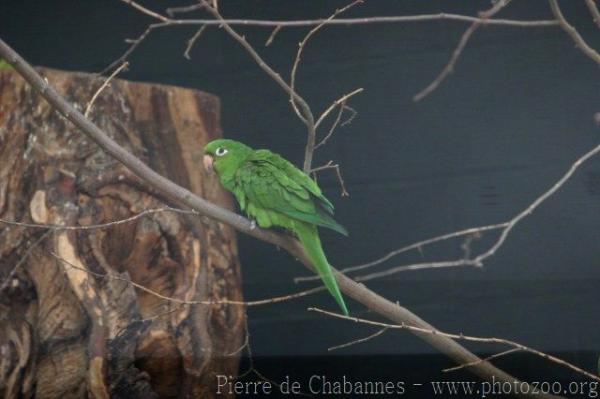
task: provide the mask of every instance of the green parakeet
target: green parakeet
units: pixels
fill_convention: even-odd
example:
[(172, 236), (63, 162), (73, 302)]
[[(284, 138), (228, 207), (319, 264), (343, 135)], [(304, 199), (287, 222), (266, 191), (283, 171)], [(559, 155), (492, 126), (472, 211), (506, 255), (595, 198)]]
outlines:
[(216, 171), (222, 185), (235, 196), (242, 210), (262, 228), (278, 226), (290, 231), (296, 235), (310, 258), (324, 284), (346, 315), (348, 311), (330, 266), (322, 248), (317, 227), (326, 227), (347, 236), (347, 230), (333, 219), (334, 206), (322, 193), (315, 181), (291, 163), (277, 154), (265, 149), (255, 150), (239, 142), (225, 139), (213, 140), (205, 146), (204, 167)]

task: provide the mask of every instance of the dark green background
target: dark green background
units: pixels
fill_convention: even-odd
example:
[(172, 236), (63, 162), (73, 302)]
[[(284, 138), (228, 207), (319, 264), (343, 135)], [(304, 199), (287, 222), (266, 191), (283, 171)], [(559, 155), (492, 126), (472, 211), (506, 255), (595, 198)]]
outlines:
[[(339, 129), (328, 145), (317, 153), (316, 165), (332, 160), (340, 163), (351, 197), (342, 199), (333, 173), (323, 173), (318, 181), (337, 207), (337, 219), (351, 231), (349, 239), (323, 231), (324, 246), (332, 263), (341, 266), (368, 261), (398, 247), (430, 237), (473, 226), (503, 222), (517, 214), (554, 183), (579, 156), (600, 143), (600, 128), (594, 124), (593, 115), (600, 110), (600, 71), (559, 27), (527, 28), (490, 26), (479, 29), (460, 58), (455, 72), (432, 96), (413, 104), (412, 96), (428, 84), (445, 65), (467, 24), (459, 22), (439, 22), (327, 27), (308, 43), (298, 75), (298, 90), (319, 111), (343, 93), (362, 87), (366, 90), (350, 102), (359, 113), (352, 124)], [(471, 268), (410, 272), (367, 283), (370, 288), (404, 305), (443, 330), (481, 336), (501, 336), (563, 357), (593, 371), (599, 350), (600, 252), (600, 159), (592, 159), (564, 187), (515, 229), (499, 252), (480, 271)], [(186, 41), (195, 31), (194, 27), (177, 27), (154, 32), (131, 58), (131, 68), (124, 78), (193, 87), (219, 95), (222, 103), (222, 123), (225, 135), (258, 147), (267, 147), (300, 164), (306, 132), (290, 108), (286, 96), (230, 37), (217, 28), (209, 28), (193, 50), (191, 62), (182, 57)], [(336, 310), (334, 301), (324, 293), (299, 300), (249, 309), (251, 342), (258, 368), (276, 380), (287, 373), (304, 377), (320, 370), (362, 378), (459, 378), (460, 374), (439, 374), (451, 362), (407, 333), (389, 332), (368, 343), (328, 354), (326, 348), (374, 332), (372, 328), (333, 320), (306, 312), (308, 305)], [(55, 1), (4, 1), (0, 3), (0, 36), (34, 64), (70, 70), (98, 72), (128, 48), (123, 39), (137, 37), (151, 21), (117, 0)], [(287, 294), (307, 286), (295, 286), (291, 278), (307, 272), (286, 253), (248, 237), (239, 236), (245, 296), (249, 300)], [(326, 17), (344, 1), (244, 1), (221, 1), (222, 12), (229, 17), (295, 19)], [(369, 1), (349, 12), (346, 16), (402, 15), (444, 12), (473, 14), (490, 6), (490, 1)], [(239, 28), (273, 67), (287, 78), (300, 40), (308, 29), (283, 29), (270, 48), (262, 47), (271, 29)], [(507, 371), (528, 379), (577, 378), (573, 373), (528, 356), (513, 356), (499, 362)], [(590, 43), (600, 50), (600, 35), (582, 1), (563, 1), (564, 13)], [(460, 241), (433, 246), (395, 258), (387, 266), (460, 256)], [(513, 1), (498, 17), (526, 19), (552, 19), (547, 2), (540, 0)], [(353, 315), (376, 318), (352, 300), (349, 304)], [(183, 2), (149, 1), (143, 3), (157, 10)], [(499, 350), (498, 346), (468, 345), (483, 354)], [(483, 238), (474, 247), (481, 250), (492, 241)]]

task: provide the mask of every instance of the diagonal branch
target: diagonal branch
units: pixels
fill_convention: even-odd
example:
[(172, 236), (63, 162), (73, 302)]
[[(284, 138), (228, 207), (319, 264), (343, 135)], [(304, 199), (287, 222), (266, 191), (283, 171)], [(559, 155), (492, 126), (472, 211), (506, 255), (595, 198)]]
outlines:
[(600, 12), (596, 3), (595, 0), (585, 0), (587, 6), (592, 16), (593, 20), (598, 27), (600, 28)]
[[(55, 109), (110, 155), (120, 162), (145, 182), (170, 199), (183, 204), (204, 215), (231, 226), (239, 231), (282, 248), (298, 259), (307, 267), (314, 270), (308, 257), (298, 242), (289, 236), (259, 228), (247, 219), (201, 198), (184, 188), (157, 173), (110, 138), (107, 134), (86, 118), (60, 95), (17, 53), (0, 38), (0, 56), (6, 59)], [(397, 324), (402, 323), (430, 330), (437, 330), (431, 325), (407, 309), (386, 299), (360, 284), (334, 270), (340, 289), (347, 295), (375, 312)], [(415, 335), (460, 364), (478, 361), (478, 357), (451, 338), (445, 336), (414, 331)], [(507, 381), (512, 383), (518, 379), (487, 362), (482, 362), (468, 369), (487, 381)]]
[(206, 8), (216, 19), (226, 32), (236, 40), (250, 55), (258, 65), (262, 69), (296, 102), (298, 103), (305, 117), (307, 118), (313, 115), (307, 102), (290, 87), (281, 76), (280, 74), (273, 70), (247, 41), (244, 37), (237, 33), (227, 22), (216, 9), (215, 9), (206, 3)]
[[(389, 252), (381, 257), (372, 261), (365, 263), (340, 269), (340, 273), (347, 273), (367, 269), (383, 263), (403, 253), (413, 250), (417, 250), (421, 251), (424, 247), (439, 242), (449, 240), (454, 238), (467, 236), (468, 237), (476, 236), (488, 231), (498, 230), (508, 226), (508, 222), (499, 224), (474, 227), (463, 230), (457, 231), (421, 241), (405, 246)], [(305, 277), (298, 277), (293, 280), (296, 282), (310, 281), (317, 280), (312, 276), (307, 276)], [(424, 269), (422, 268), (414, 267), (414, 270)]]
[[(336, 318), (355, 322), (356, 323), (370, 325), (388, 329), (405, 330), (421, 333), (435, 335), (439, 335), (454, 339), (472, 342), (499, 344), (505, 345), (522, 351), (530, 353), (570, 369), (595, 381), (600, 382), (600, 377), (584, 370), (576, 366), (561, 359), (532, 348), (514, 341), (506, 339), (494, 337), (480, 337), (470, 336), (462, 334), (449, 333), (438, 330), (424, 329), (423, 328), (403, 323), (399, 325), (378, 322), (361, 318), (343, 315), (338, 313), (327, 311), (317, 308), (308, 308), (308, 310)], [(468, 368), (477, 364), (465, 364), (462, 366)]]
[(581, 51), (595, 62), (600, 64), (600, 54), (595, 50), (587, 44), (583, 38), (571, 24), (567, 21), (562, 12), (557, 1), (558, 0), (549, 0), (551, 10), (554, 15), (558, 21), (562, 29), (572, 38), (576, 45)]
[(436, 78), (425, 88), (413, 97), (413, 101), (417, 102), (421, 100), (437, 89), (437, 88), (454, 70), (455, 65), (471, 37), (476, 30), (482, 25), (484, 20), (488, 20), (492, 17), (508, 4), (512, 0), (499, 0), (490, 9), (479, 13), (480, 20), (474, 22), (463, 34), (449, 61)]
[(118, 68), (114, 70), (112, 74), (108, 77), (94, 94), (91, 99), (88, 103), (85, 110), (84, 115), (87, 118), (97, 98), (101, 93), (119, 73), (124, 70), (127, 70), (129, 63), (125, 60)]

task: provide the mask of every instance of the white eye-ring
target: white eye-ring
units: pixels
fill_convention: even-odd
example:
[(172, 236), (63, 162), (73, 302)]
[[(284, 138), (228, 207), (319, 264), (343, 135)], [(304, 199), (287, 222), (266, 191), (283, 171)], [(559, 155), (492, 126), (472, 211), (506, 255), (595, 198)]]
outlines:
[(228, 150), (227, 149), (223, 147), (220, 147), (216, 149), (215, 154), (218, 156), (222, 156), (226, 154), (227, 154)]

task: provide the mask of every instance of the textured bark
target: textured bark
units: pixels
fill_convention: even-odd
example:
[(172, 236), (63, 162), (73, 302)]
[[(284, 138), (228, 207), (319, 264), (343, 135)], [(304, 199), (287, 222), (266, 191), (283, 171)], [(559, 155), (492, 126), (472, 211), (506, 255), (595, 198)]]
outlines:
[[(129, 279), (165, 296), (190, 301), (242, 300), (234, 230), (205, 218), (201, 218), (162, 211), (127, 223), (96, 230), (50, 230), (0, 225), (0, 286), (7, 282), (0, 294), (0, 394), (8, 398), (25, 397), (61, 398), (80, 397), (215, 397), (216, 374), (236, 374), (239, 358), (236, 350), (242, 345), (244, 308), (226, 304), (186, 305), (164, 300), (116, 278), (98, 277), (97, 274)], [(146, 209), (164, 206), (164, 199), (82, 136), (11, 70), (0, 70), (0, 218), (5, 220), (62, 225), (87, 225), (105, 223), (132, 216)], [(201, 162), (203, 144), (220, 134), (218, 100), (213, 96), (189, 89), (116, 80), (98, 97), (90, 118), (126, 148), (162, 174), (215, 203), (231, 206), (230, 199), (219, 187), (215, 179), (204, 175)], [(69, 100), (83, 109), (102, 81), (90, 75), (41, 69), (42, 74)], [(80, 270), (56, 259), (53, 253), (77, 266)]]

